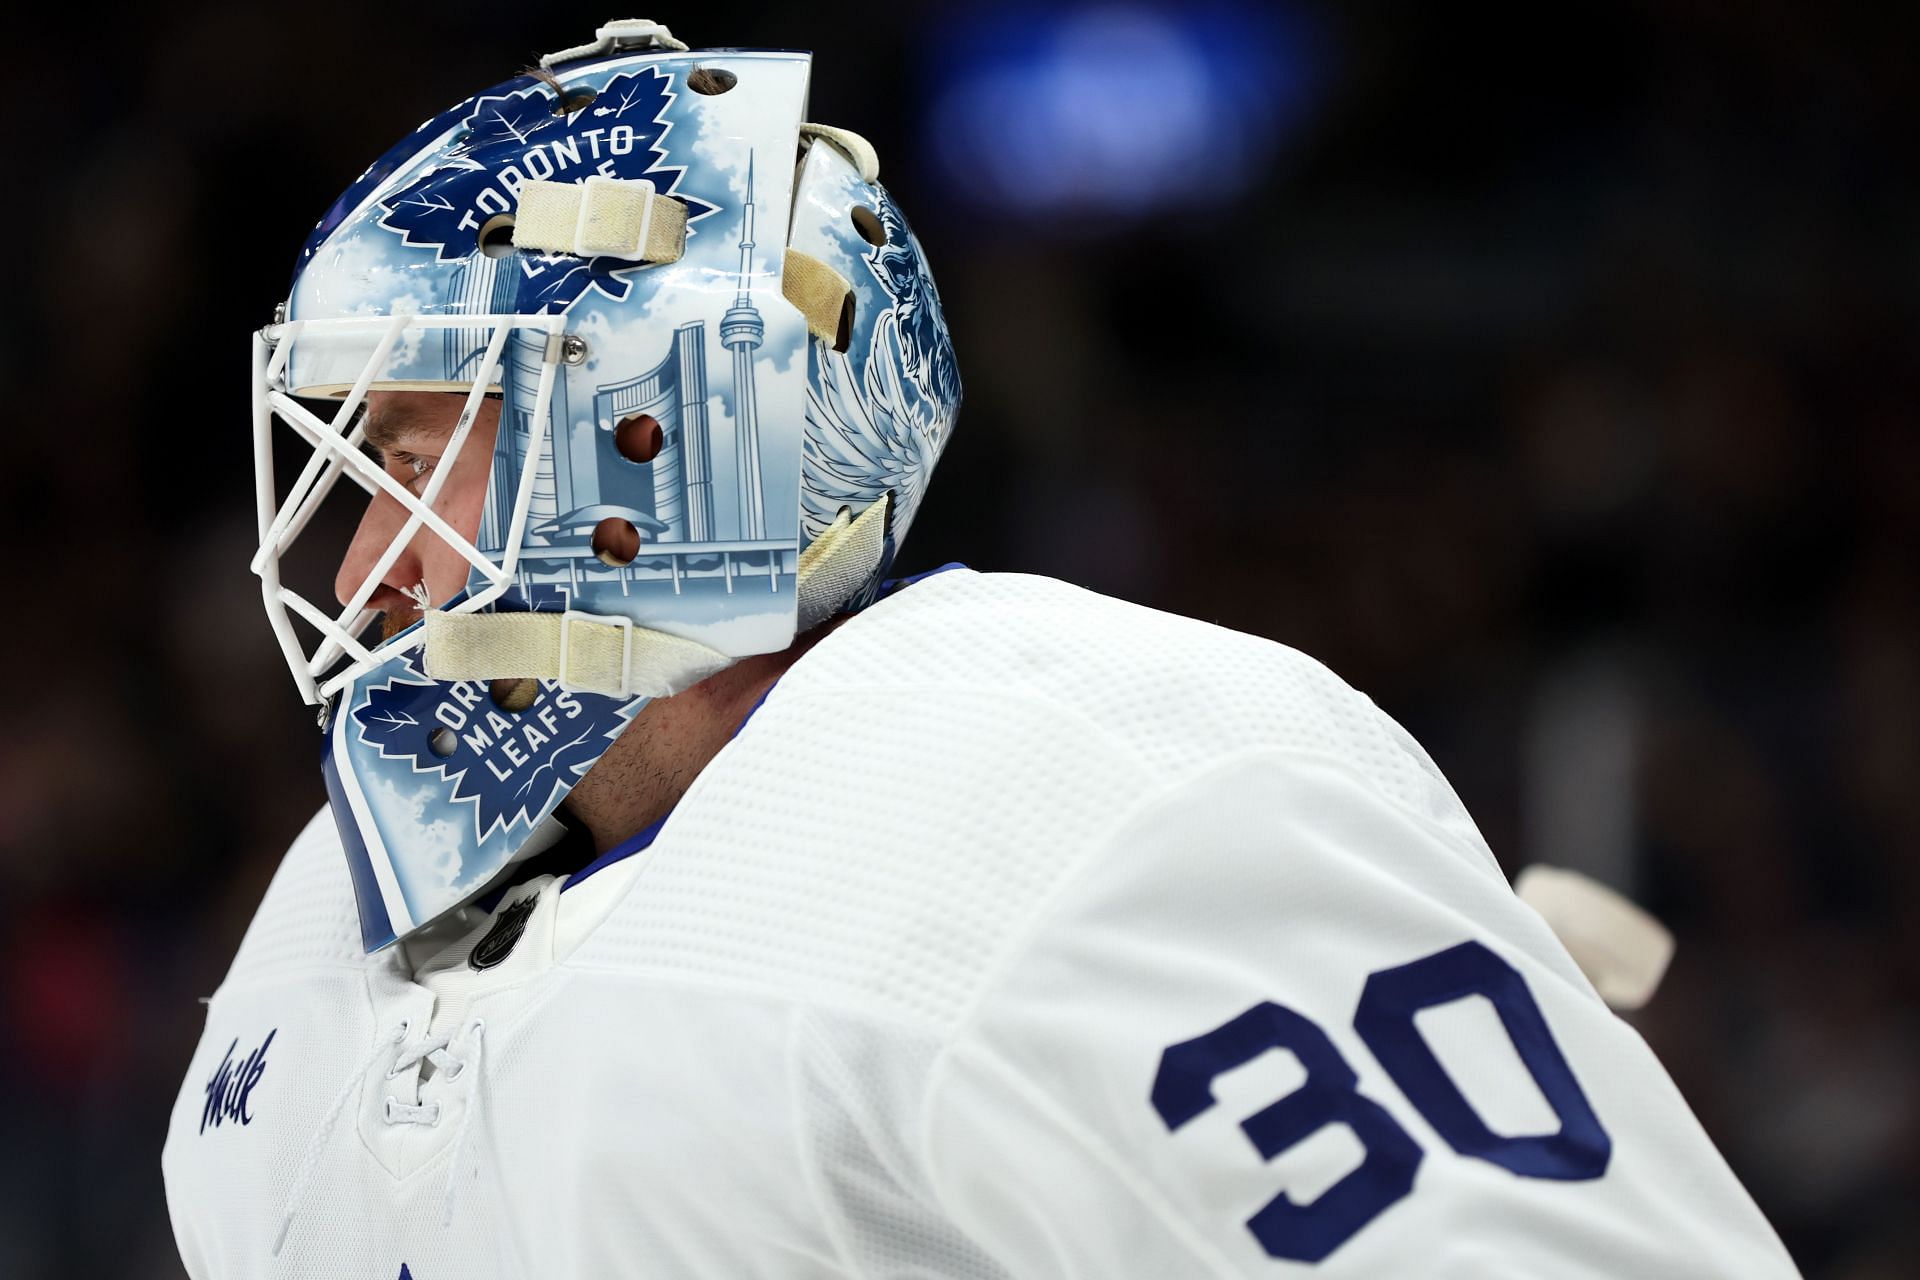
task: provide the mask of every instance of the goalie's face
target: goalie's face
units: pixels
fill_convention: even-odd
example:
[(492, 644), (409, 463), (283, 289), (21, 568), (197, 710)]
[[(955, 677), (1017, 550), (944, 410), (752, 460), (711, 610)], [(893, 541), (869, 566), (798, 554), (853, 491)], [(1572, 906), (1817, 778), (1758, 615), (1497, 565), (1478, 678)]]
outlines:
[[(424, 495), (443, 461), (466, 399), (464, 394), (423, 391), (384, 391), (367, 395), (366, 449), (390, 476), (415, 495)], [(430, 528), (421, 527), (387, 568), (366, 606), (381, 611), (383, 636), (389, 638), (419, 620), (422, 607), (444, 603), (467, 585), (469, 564), (465, 558)], [(477, 534), (485, 501), (501, 404), (489, 397), (480, 403), (470, 435), (456, 454), (431, 507), (469, 541)], [(356, 594), (407, 524), (407, 513), (396, 499), (383, 493), (372, 495), (335, 578), (335, 595), (344, 604)]]

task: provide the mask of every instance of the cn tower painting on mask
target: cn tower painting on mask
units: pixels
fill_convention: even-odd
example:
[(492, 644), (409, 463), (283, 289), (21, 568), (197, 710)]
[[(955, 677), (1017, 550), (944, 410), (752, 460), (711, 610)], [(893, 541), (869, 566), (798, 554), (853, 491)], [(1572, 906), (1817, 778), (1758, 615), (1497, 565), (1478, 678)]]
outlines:
[[(735, 285), (717, 326), (696, 318), (657, 335), (664, 350), (652, 366), (613, 382), (598, 382), (591, 336), (582, 370), (555, 379), (548, 416), (555, 438), (536, 460), (530, 505), (513, 586), (501, 607), (627, 613), (635, 596), (672, 596), (675, 621), (697, 628), (750, 614), (790, 617), (797, 561), (796, 510), (768, 508), (767, 494), (797, 487), (797, 456), (772, 456), (762, 447), (758, 358), (767, 328), (755, 301), (752, 263), (755, 207), (751, 198), (739, 209)], [(545, 344), (538, 334), (522, 331), (508, 343), (506, 386), (529, 389), (508, 406), (496, 442), (492, 487), (477, 539), (478, 548), (496, 559), (505, 551), (516, 495), (535, 425), (531, 401)], [(594, 528), (609, 518), (629, 521), (640, 536), (639, 553), (626, 565), (604, 568), (591, 543)], [(619, 425), (643, 414), (658, 423), (662, 442), (650, 462), (635, 463), (615, 443)], [(501, 287), (502, 260), (476, 259), (462, 268), (461, 286), (477, 308), (488, 308), (487, 292)], [(448, 330), (449, 364), (480, 357), (485, 345), (478, 335)], [(767, 596), (765, 610), (743, 610), (739, 593)], [(718, 386), (709, 378), (710, 356), (725, 354)], [(591, 334), (591, 302), (573, 308), (587, 313), (581, 328)], [(746, 188), (751, 196), (754, 165), (749, 159)]]

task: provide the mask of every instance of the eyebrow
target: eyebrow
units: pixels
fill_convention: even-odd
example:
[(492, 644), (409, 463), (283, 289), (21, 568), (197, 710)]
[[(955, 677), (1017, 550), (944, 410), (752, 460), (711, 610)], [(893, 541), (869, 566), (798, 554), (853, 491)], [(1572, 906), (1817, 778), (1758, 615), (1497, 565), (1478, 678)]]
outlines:
[(418, 442), (423, 436), (446, 437), (451, 435), (452, 423), (438, 424), (427, 420), (435, 416), (430, 407), (415, 400), (387, 401), (379, 409), (369, 403), (363, 423), (366, 441), (383, 452), (399, 450), (404, 442)]

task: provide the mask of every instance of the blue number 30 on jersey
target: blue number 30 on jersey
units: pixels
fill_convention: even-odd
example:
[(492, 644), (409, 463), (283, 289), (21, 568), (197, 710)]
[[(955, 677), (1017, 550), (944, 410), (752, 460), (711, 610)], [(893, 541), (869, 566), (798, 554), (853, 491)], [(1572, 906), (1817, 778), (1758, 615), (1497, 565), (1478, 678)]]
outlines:
[[(1468, 942), (1405, 965), (1375, 972), (1368, 978), (1353, 1021), (1356, 1032), (1412, 1105), (1460, 1155), (1496, 1163), (1519, 1177), (1590, 1180), (1605, 1174), (1612, 1144), (1553, 1038), (1521, 974), (1478, 942)], [(1293, 1053), (1307, 1074), (1301, 1087), (1240, 1123), (1262, 1158), (1270, 1159), (1330, 1124), (1346, 1124), (1366, 1151), (1361, 1164), (1308, 1204), (1297, 1204), (1282, 1192), (1253, 1215), (1246, 1225), (1270, 1255), (1303, 1262), (1320, 1262), (1411, 1190), (1424, 1151), (1386, 1109), (1356, 1090), (1357, 1074), (1317, 1023), (1279, 1004), (1264, 1001), (1210, 1032), (1164, 1050), (1150, 1100), (1173, 1132), (1215, 1105), (1211, 1086), (1218, 1077), (1275, 1047)], [(1502, 1137), (1487, 1125), (1448, 1075), (1414, 1022), (1415, 1013), (1475, 995), (1488, 999), (1522, 1061), (1561, 1123), (1555, 1133)]]

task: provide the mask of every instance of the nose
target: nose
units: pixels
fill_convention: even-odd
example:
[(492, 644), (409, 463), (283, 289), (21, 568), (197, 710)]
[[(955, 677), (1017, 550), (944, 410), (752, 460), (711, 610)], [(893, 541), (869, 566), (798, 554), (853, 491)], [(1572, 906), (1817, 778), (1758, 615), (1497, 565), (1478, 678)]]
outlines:
[[(406, 514), (400, 503), (382, 492), (371, 498), (339, 567), (334, 585), (337, 600), (343, 606), (356, 594), (406, 522)], [(423, 563), (410, 542), (398, 555), (382, 577), (383, 586), (399, 591), (423, 580)], [(379, 608), (379, 593), (377, 589), (370, 603)]]

